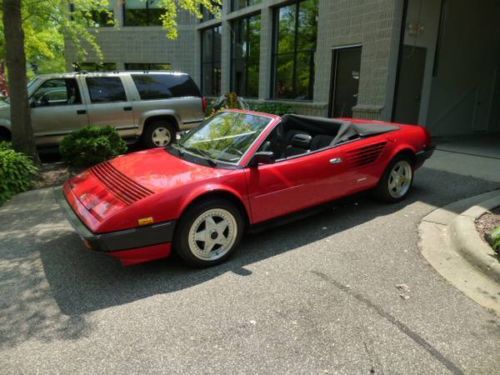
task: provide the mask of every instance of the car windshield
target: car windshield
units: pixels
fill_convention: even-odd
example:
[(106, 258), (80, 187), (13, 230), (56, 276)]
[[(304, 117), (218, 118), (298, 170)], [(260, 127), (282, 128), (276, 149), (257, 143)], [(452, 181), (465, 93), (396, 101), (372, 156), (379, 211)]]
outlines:
[(268, 117), (236, 112), (223, 112), (207, 120), (207, 121), (198, 128), (192, 131), (179, 142), (179, 147), (186, 151), (199, 156), (217, 161), (233, 163), (238, 163), (251, 145), (271, 121)]

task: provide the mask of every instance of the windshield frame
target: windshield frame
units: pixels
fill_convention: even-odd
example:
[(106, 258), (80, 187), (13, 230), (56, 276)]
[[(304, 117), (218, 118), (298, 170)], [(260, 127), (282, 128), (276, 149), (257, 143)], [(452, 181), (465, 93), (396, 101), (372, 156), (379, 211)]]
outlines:
[(247, 164), (249, 156), (255, 148), (255, 146), (264, 138), (265, 139), (274, 126), (278, 119), (280, 120), (279, 116), (264, 113), (241, 110), (225, 110), (217, 113), (217, 114), (206, 119), (197, 127), (191, 130), (189, 133), (191, 135), (202, 128), (216, 116), (225, 113), (240, 113), (245, 115), (249, 115), (257, 117), (264, 118), (268, 121), (258, 136), (252, 141), (238, 161), (234, 162), (218, 159), (194, 152), (191, 151), (185, 148), (182, 144), (178, 143), (172, 145), (173, 148), (180, 152), (180, 157), (183, 154), (188, 154), (195, 158), (209, 161), (209, 164), (213, 163), (213, 167), (239, 168)]

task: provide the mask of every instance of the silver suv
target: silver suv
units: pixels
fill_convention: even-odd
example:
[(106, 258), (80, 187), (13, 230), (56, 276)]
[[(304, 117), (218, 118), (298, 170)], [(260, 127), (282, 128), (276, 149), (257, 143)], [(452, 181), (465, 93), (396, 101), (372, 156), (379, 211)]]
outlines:
[[(121, 137), (129, 139), (139, 139), (148, 147), (164, 146), (175, 140), (176, 132), (193, 128), (203, 120), (207, 101), (201, 96), (198, 88), (189, 75), (183, 73), (165, 72), (117, 72), (115, 73), (74, 73), (42, 75), (31, 81), (28, 87), (35, 140), (37, 145), (42, 146), (58, 144), (66, 134), (88, 125), (104, 126), (109, 125), (117, 129)], [(0, 104), (0, 140), (10, 139), (10, 106)]]

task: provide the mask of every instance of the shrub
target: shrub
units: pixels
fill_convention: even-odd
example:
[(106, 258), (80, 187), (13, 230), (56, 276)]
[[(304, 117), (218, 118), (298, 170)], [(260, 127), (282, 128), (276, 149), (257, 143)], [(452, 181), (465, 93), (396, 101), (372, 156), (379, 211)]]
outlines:
[(500, 254), (500, 227), (495, 228), (490, 234), (487, 235), (487, 239), (488, 241), (496, 252)]
[(255, 111), (273, 114), (280, 116), (287, 114), (292, 113), (292, 107), (289, 105), (281, 103), (263, 102), (261, 103), (256, 103), (250, 104), (250, 108)]
[(25, 155), (25, 154), (14, 151), (7, 142), (0, 142), (0, 205), (2, 204), (16, 194), (27, 190), (32, 187), (33, 179), (37, 173), (37, 169), (30, 158)]
[(62, 157), (69, 165), (76, 166), (91, 166), (99, 163), (126, 152), (127, 149), (125, 141), (122, 140), (116, 130), (109, 126), (104, 127), (92, 126), (88, 126), (66, 136), (60, 144), (60, 152)]

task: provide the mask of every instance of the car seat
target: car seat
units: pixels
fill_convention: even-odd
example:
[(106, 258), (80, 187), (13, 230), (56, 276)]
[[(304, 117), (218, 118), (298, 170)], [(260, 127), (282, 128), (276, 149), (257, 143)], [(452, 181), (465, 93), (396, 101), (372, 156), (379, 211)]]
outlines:
[(310, 151), (312, 136), (304, 132), (298, 131), (290, 131), (287, 135), (287, 139), (290, 139), (287, 144), (285, 151), (285, 157), (296, 156)]

